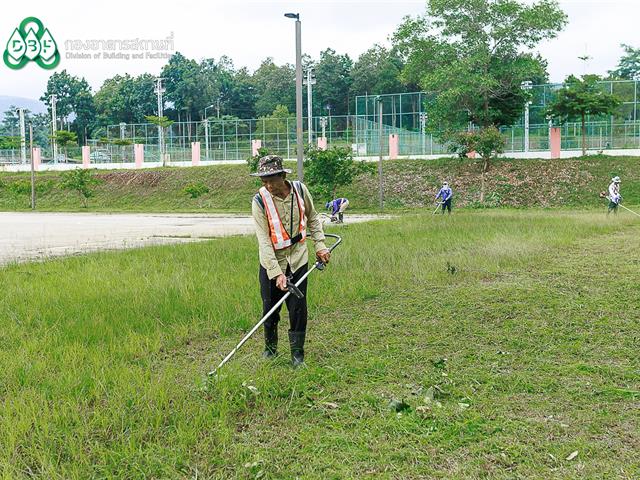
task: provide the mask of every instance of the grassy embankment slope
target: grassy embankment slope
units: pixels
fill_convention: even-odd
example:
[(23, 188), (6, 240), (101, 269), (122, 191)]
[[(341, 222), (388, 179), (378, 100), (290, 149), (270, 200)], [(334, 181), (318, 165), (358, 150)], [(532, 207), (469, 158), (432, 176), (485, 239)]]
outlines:
[[(104, 181), (96, 190), (96, 196), (90, 200), (89, 211), (210, 212), (248, 212), (250, 200), (258, 185), (256, 180), (248, 176), (246, 165), (190, 168), (174, 168), (153, 170), (98, 172), (98, 177)], [(594, 207), (605, 203), (597, 199), (597, 193), (606, 188), (612, 175), (620, 175), (623, 179), (623, 193), (628, 204), (640, 204), (640, 159), (628, 157), (589, 157), (585, 159), (559, 160), (497, 160), (487, 177), (486, 206), (538, 207)], [(460, 207), (477, 204), (479, 184), (478, 164), (468, 160), (443, 159), (434, 161), (414, 160), (389, 161), (384, 163), (386, 208), (390, 210), (414, 209), (432, 205), (432, 198), (443, 179), (447, 179), (453, 186), (455, 193), (455, 204)], [(44, 172), (37, 175), (43, 191), (39, 196), (38, 209), (42, 211), (84, 211), (77, 195), (59, 188), (60, 173)], [(377, 211), (377, 181), (376, 175), (361, 177), (351, 186), (337, 193), (350, 199), (352, 211)], [(15, 192), (17, 183), (28, 183), (28, 174), (0, 173), (0, 210), (25, 210), (29, 208), (29, 194)], [(203, 183), (210, 191), (196, 199), (190, 198), (184, 191), (185, 186)]]

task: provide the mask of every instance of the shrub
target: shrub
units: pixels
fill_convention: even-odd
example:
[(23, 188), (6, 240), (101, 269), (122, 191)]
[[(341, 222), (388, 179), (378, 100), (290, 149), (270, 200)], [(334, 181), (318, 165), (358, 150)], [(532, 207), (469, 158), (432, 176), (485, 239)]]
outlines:
[(184, 188), (184, 192), (194, 199), (199, 197), (209, 192), (209, 188), (202, 183), (198, 183), (189, 185)]
[(363, 173), (373, 173), (376, 168), (374, 164), (369, 164), (363, 161), (357, 161), (353, 159), (353, 154), (351, 148), (347, 147), (332, 147), (326, 150), (311, 148), (307, 151), (306, 158), (304, 162), (305, 171), (305, 175), (314, 192), (326, 199), (332, 199), (336, 197), (337, 189), (341, 187), (350, 185), (358, 174)]
[(96, 178), (91, 170), (83, 169), (76, 169), (61, 173), (62, 180), (60, 184), (62, 189), (74, 191), (80, 196), (84, 208), (88, 208), (88, 199), (94, 195), (93, 187), (103, 182), (97, 178)]
[(248, 165), (250, 173), (255, 173), (258, 167), (259, 159), (264, 156), (270, 155), (271, 153), (266, 147), (262, 147), (258, 149), (257, 155), (250, 156), (247, 160)]

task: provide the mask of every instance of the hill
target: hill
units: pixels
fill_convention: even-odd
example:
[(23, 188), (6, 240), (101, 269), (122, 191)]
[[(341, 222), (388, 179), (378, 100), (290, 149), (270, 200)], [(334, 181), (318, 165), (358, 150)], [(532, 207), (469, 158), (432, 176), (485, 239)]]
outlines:
[[(531, 160), (501, 159), (494, 162), (487, 176), (486, 201), (482, 205), (478, 203), (479, 189), (479, 165), (471, 160), (454, 158), (434, 160), (397, 160), (384, 162), (385, 208), (392, 210), (402, 210), (432, 207), (432, 200), (441, 182), (446, 179), (454, 188), (454, 207), (594, 207), (603, 205), (597, 194), (607, 188), (611, 176), (618, 175), (623, 178), (622, 191), (626, 202), (632, 204), (640, 203), (640, 173), (637, 168), (640, 159), (631, 157), (599, 157), (560, 160)], [(257, 180), (249, 176), (245, 165), (222, 165), (204, 167), (106, 171), (97, 171), (96, 176), (102, 180), (90, 202), (89, 211), (133, 211), (248, 212), (250, 199), (260, 184)], [(60, 172), (44, 172), (38, 174), (39, 190), (38, 209), (46, 211), (66, 211), (81, 210), (81, 203), (74, 193), (62, 190), (59, 185)], [(23, 210), (29, 208), (29, 195), (24, 190), (29, 174), (3, 173), (0, 177), (0, 210)], [(378, 209), (378, 180), (377, 175), (358, 177), (354, 184), (337, 192), (351, 200), (352, 211), (373, 211)], [(189, 185), (204, 184), (210, 191), (194, 200), (183, 190)], [(321, 203), (327, 199), (315, 199)]]

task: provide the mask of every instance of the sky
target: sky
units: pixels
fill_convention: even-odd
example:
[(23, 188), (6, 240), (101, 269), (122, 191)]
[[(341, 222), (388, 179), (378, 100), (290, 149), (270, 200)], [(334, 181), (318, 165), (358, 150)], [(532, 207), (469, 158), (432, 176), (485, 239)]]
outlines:
[[(330, 47), (355, 59), (375, 43), (388, 44), (388, 39), (404, 16), (422, 14), (425, 9), (425, 0), (347, 0), (249, 1), (245, 0), (135, 1), (112, 0), (89, 5), (86, 1), (72, 0), (61, 3), (39, 0), (25, 2), (5, 2), (0, 20), (0, 44), (3, 50), (13, 31), (25, 17), (34, 16), (39, 18), (55, 39), (62, 54), (61, 62), (54, 71), (66, 70), (72, 74), (86, 78), (95, 92), (104, 80), (117, 74), (158, 73), (167, 59), (86, 58), (66, 58), (69, 53), (84, 53), (77, 49), (72, 51), (73, 41), (102, 40), (165, 39), (173, 34), (173, 47), (188, 57), (198, 60), (226, 55), (233, 59), (235, 66), (256, 69), (264, 58), (273, 57), (276, 63), (295, 63), (294, 21), (283, 17), (284, 12), (300, 12), (302, 23), (302, 50), (317, 59), (321, 50)], [(640, 0), (560, 0), (560, 6), (569, 16), (569, 24), (557, 38), (543, 43), (538, 50), (549, 61), (548, 69), (552, 81), (561, 81), (569, 74), (597, 73), (604, 74), (615, 67), (623, 51), (619, 44), (626, 43), (640, 48), (637, 25), (640, 14)], [(13, 96), (37, 99), (44, 93), (51, 70), (44, 70), (31, 61), (20, 70), (11, 70), (0, 62), (0, 96)], [(577, 57), (586, 54), (591, 58), (586, 63)], [(88, 50), (92, 55), (103, 50)]]

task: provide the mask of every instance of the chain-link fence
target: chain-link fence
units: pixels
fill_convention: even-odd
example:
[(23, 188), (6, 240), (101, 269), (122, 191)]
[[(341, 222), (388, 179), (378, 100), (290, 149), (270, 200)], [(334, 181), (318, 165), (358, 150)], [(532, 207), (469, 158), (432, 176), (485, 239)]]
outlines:
[[(390, 133), (397, 135), (399, 140), (399, 155), (405, 156), (441, 155), (448, 153), (447, 145), (442, 142), (437, 132), (427, 131), (427, 108), (431, 97), (423, 91), (375, 96), (357, 96), (355, 102), (355, 115), (311, 117), (311, 133), (308, 129), (308, 117), (303, 119), (305, 145), (310, 143), (316, 146), (318, 137), (326, 137), (328, 146), (346, 146), (352, 148), (357, 157), (376, 156), (388, 153)], [(191, 160), (192, 142), (200, 142), (200, 159), (214, 161), (245, 160), (253, 153), (253, 140), (260, 140), (262, 146), (286, 158), (293, 158), (296, 154), (295, 117), (278, 118), (270, 117), (255, 119), (213, 118), (196, 122), (175, 122), (164, 130), (164, 150), (170, 162), (187, 162)], [(640, 110), (638, 95), (639, 81), (602, 81), (599, 86), (605, 91), (616, 95), (622, 102), (614, 115), (603, 117), (588, 117), (586, 126), (587, 146), (589, 150), (604, 150), (640, 148)], [(134, 163), (134, 144), (144, 144), (144, 162), (161, 162), (158, 126), (150, 124), (117, 124), (101, 128), (105, 136), (91, 142), (90, 163)], [(506, 153), (549, 151), (549, 126), (544, 112), (561, 84), (531, 86), (531, 102), (528, 109), (528, 149), (525, 143), (526, 110), (523, 104), (523, 116), (514, 126), (500, 128), (506, 140)], [(43, 163), (80, 163), (82, 156), (80, 147), (58, 148), (56, 159), (50, 145), (41, 145)], [(581, 148), (581, 124), (568, 123), (561, 126), (562, 150), (577, 150)], [(21, 149), (0, 150), (0, 164), (23, 163)], [(380, 118), (379, 105), (383, 105)]]

